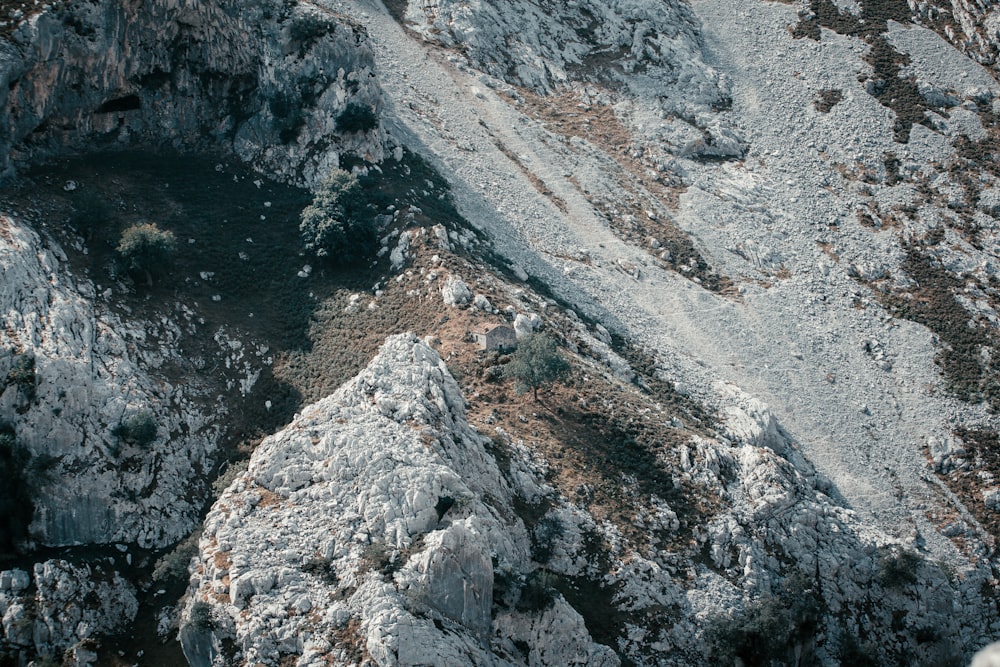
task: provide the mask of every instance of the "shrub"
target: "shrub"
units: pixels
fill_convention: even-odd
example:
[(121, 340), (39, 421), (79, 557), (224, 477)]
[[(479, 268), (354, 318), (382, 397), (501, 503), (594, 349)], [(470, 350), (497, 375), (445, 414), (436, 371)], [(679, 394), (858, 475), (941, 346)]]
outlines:
[(190, 616), (190, 624), (194, 627), (199, 630), (208, 632), (214, 629), (214, 621), (212, 617), (210, 605), (203, 601), (197, 601), (192, 606)]
[(116, 250), (124, 268), (134, 277), (137, 275), (144, 276), (148, 286), (153, 286), (153, 276), (163, 271), (176, 247), (176, 239), (172, 232), (159, 229), (155, 223), (146, 223), (131, 226), (123, 231)]
[(820, 615), (820, 599), (809, 578), (797, 572), (787, 579), (775, 595), (766, 596), (747, 606), (739, 613), (711, 618), (705, 632), (705, 640), (715, 664), (733, 664), (738, 657), (746, 667), (766, 666), (775, 661), (783, 662), (797, 644), (805, 640), (815, 631)]
[(527, 612), (541, 612), (551, 607), (555, 602), (559, 594), (555, 587), (558, 582), (558, 575), (547, 570), (539, 569), (529, 574), (526, 578), (515, 607), (518, 611)]
[(529, 334), (519, 341), (517, 350), (513, 354), (510, 361), (504, 368), (504, 376), (515, 381), (515, 392), (519, 395), (531, 390), (535, 401), (538, 400), (538, 389), (555, 381), (564, 379), (569, 374), (570, 366), (558, 351), (555, 341), (546, 334)]
[(565, 531), (563, 522), (556, 516), (547, 516), (540, 521), (531, 534), (531, 556), (534, 561), (544, 564), (548, 562), (552, 556), (556, 542), (562, 537)]
[(29, 455), (17, 445), (15, 434), (10, 426), (0, 424), (0, 479), (4, 480), (0, 488), (0, 553), (11, 553), (15, 551), (17, 543), (27, 537), (27, 529), (34, 512), (30, 490), (25, 471), (29, 461)]
[(84, 189), (75, 195), (73, 203), (74, 212), (71, 217), (71, 222), (81, 236), (89, 239), (96, 227), (107, 222), (113, 213), (107, 202), (91, 189)]
[(305, 248), (319, 257), (327, 257), (336, 264), (352, 264), (371, 256), (376, 240), (376, 231), (373, 219), (367, 213), (362, 188), (356, 176), (341, 170), (334, 170), (321, 184), (311, 204), (302, 211), (300, 229)]
[(152, 573), (153, 580), (157, 582), (169, 582), (186, 580), (188, 576), (188, 567), (192, 558), (196, 555), (198, 548), (198, 543), (201, 536), (201, 528), (198, 528), (190, 535), (180, 542), (172, 549), (158, 559)]
[(35, 357), (31, 352), (20, 354), (15, 356), (12, 366), (8, 372), (6, 380), (6, 386), (15, 385), (24, 397), (29, 401), (34, 398), (36, 391), (36, 370)]
[(368, 106), (355, 103), (350, 103), (346, 107), (338, 116), (336, 122), (336, 129), (341, 132), (348, 133), (370, 131), (378, 127), (379, 122), (378, 117), (374, 110)]
[(142, 447), (149, 445), (156, 439), (158, 428), (154, 413), (148, 409), (142, 409), (120, 422), (112, 432), (115, 436), (129, 443)]
[(882, 552), (879, 557), (878, 570), (878, 579), (882, 585), (891, 588), (900, 588), (917, 582), (917, 573), (921, 560), (916, 553), (903, 549), (890, 549)]

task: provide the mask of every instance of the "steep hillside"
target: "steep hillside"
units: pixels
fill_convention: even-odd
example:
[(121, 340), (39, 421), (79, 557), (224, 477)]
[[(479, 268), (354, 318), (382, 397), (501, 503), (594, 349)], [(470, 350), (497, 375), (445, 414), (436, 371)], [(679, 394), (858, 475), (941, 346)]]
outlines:
[[(865, 664), (964, 665), (977, 648), (1000, 638), (1000, 440), (1000, 269), (996, 10), (985, 3), (884, 0), (660, 0), (467, 2), (402, 0), (100, 2), (0, 6), (0, 151), (5, 181), (0, 213), (0, 379), (0, 462), (13, 481), (0, 499), (9, 536), (0, 541), (0, 662), (71, 655), (76, 664), (177, 663), (176, 634), (191, 665), (464, 664), (528, 665)], [(302, 252), (297, 215), (320, 179), (336, 166), (356, 171), (381, 245), (377, 257), (348, 269)], [(520, 396), (503, 370), (511, 355), (478, 350), (470, 332), (486, 322), (549, 335), (572, 366), (567, 381)], [(126, 226), (151, 219), (178, 236), (181, 250), (155, 285), (136, 283), (115, 263), (115, 245)], [(130, 436), (130, 423), (154, 418), (153, 439)]]

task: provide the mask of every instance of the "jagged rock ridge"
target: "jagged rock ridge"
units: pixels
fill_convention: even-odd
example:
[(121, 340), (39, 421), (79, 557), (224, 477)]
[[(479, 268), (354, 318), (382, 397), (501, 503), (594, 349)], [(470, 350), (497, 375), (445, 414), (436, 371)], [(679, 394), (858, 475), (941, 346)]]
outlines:
[[(765, 406), (729, 385), (717, 389), (728, 405), (725, 429), (715, 441), (696, 437), (684, 450), (677, 473), (711, 490), (721, 499), (723, 509), (695, 534), (695, 543), (686, 548), (642, 550), (549, 487), (526, 449), (514, 447), (503, 469), (491, 453), (497, 446), (467, 425), (459, 388), (434, 350), (411, 334), (391, 337), (367, 369), (328, 398), (304, 409), (287, 428), (264, 442), (253, 455), (249, 470), (221, 496), (206, 520), (181, 634), (191, 665), (209, 665), (220, 652), (237, 664), (355, 664), (610, 665), (686, 665), (706, 659), (707, 619), (724, 617), (746, 586), (776, 597), (784, 579), (804, 577), (811, 582), (795, 594), (815, 601), (808, 634), (788, 634), (784, 650), (829, 664), (852, 637), (864, 636), (888, 655), (906, 654), (926, 665), (982, 641), (991, 615), (978, 596), (983, 574), (966, 570), (958, 581), (937, 565), (908, 554), (826, 496), (828, 487), (788, 441)], [(667, 535), (678, 529), (676, 514), (655, 495), (636, 511), (636, 524), (651, 534)], [(587, 631), (594, 614), (623, 620), (622, 632), (609, 646), (594, 643)], [(529, 529), (517, 508), (543, 502), (545, 517)], [(916, 635), (927, 626), (937, 628), (937, 639), (917, 642)]]

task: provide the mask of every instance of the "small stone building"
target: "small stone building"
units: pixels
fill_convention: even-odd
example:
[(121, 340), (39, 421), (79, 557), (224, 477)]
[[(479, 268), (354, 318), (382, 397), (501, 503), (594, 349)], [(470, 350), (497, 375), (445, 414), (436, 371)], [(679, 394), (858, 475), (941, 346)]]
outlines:
[(515, 331), (512, 327), (506, 324), (499, 323), (489, 323), (475, 326), (472, 330), (472, 334), (475, 341), (483, 350), (514, 350), (517, 346), (517, 339)]

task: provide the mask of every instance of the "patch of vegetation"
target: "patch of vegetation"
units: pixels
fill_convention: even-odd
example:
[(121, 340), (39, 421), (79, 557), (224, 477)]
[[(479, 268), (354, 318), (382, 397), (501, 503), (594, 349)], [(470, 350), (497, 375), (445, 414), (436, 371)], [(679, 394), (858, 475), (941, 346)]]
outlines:
[(989, 533), (1000, 541), (1000, 513), (986, 506), (982, 493), (984, 475), (993, 475), (995, 479), (1000, 479), (1000, 437), (995, 430), (987, 429), (971, 429), (962, 427), (955, 430), (954, 434), (960, 438), (967, 453), (966, 458), (971, 465), (951, 471), (945, 477), (952, 489), (962, 500)]
[(116, 251), (123, 267), (132, 277), (143, 276), (147, 286), (153, 287), (153, 277), (163, 274), (176, 247), (176, 238), (170, 230), (162, 230), (154, 223), (143, 223), (127, 227), (122, 233)]
[(300, 229), (303, 243), (306, 250), (321, 258), (326, 258), (335, 265), (351, 265), (370, 259), (373, 254), (376, 238), (376, 229), (373, 217), (368, 211), (363, 189), (357, 177), (346, 171), (334, 170), (320, 185), (311, 204), (302, 211)]
[(249, 459), (244, 459), (231, 462), (225, 467), (225, 471), (212, 482), (213, 495), (217, 498), (243, 473), (247, 471), (249, 463)]
[(6, 424), (0, 424), (0, 479), (3, 483), (0, 487), (0, 555), (8, 555), (16, 552), (18, 544), (29, 536), (27, 530), (34, 513), (31, 484), (29, 484), (27, 470), (31, 456), (17, 444), (15, 432), (12, 427)]
[(938, 260), (924, 253), (923, 249), (919, 244), (911, 243), (905, 246), (906, 253), (901, 267), (917, 284), (911, 294), (887, 292), (880, 295), (883, 304), (891, 315), (922, 324), (938, 336), (941, 349), (936, 359), (944, 374), (948, 389), (962, 400), (969, 402), (988, 401), (994, 409), (1000, 409), (1000, 356), (997, 335), (988, 322), (980, 321), (968, 312), (955, 297), (965, 286), (964, 282), (947, 271)]
[(880, 658), (879, 653), (878, 646), (871, 642), (862, 642), (852, 635), (845, 633), (839, 651), (840, 664), (855, 667), (879, 667), (883, 664)]
[(537, 569), (530, 573), (525, 579), (520, 591), (515, 607), (518, 611), (532, 613), (539, 613), (551, 607), (555, 602), (559, 595), (557, 587), (560, 578), (556, 574), (544, 569)]
[(821, 614), (821, 599), (811, 579), (801, 573), (796, 573), (786, 579), (774, 595), (765, 596), (733, 614), (711, 618), (705, 632), (705, 640), (713, 660), (716, 664), (733, 664), (737, 658), (748, 667), (768, 667), (775, 662), (782, 664), (796, 664), (793, 658), (797, 646), (805, 643), (815, 634)]
[(33, 400), (36, 394), (37, 380), (35, 357), (33, 353), (27, 352), (14, 356), (12, 365), (7, 374), (4, 386), (16, 386), (21, 395), (29, 402)]
[[(795, 37), (806, 37), (817, 40), (821, 39), (821, 26), (840, 34), (860, 37), (871, 45), (865, 59), (875, 70), (868, 82), (868, 91), (896, 114), (894, 129), (895, 140), (900, 143), (908, 142), (911, 128), (915, 123), (931, 127), (925, 112), (930, 106), (919, 93), (914, 77), (900, 77), (901, 68), (909, 63), (909, 58), (895, 49), (884, 37), (889, 19), (904, 24), (912, 22), (911, 10), (905, 0), (867, 0), (861, 3), (861, 15), (857, 16), (842, 10), (831, 0), (810, 0), (810, 10), (791, 31)], [(822, 110), (818, 101), (816, 108)]]
[(843, 92), (839, 89), (824, 89), (818, 92), (813, 104), (817, 111), (824, 113), (829, 113), (833, 107), (843, 100)]
[(351, 102), (345, 108), (338, 116), (336, 120), (336, 129), (341, 132), (347, 133), (362, 132), (368, 132), (377, 128), (379, 124), (379, 120), (375, 110), (368, 106)]
[(150, 409), (146, 408), (138, 411), (125, 418), (112, 430), (112, 434), (118, 438), (130, 444), (140, 447), (147, 447), (157, 438), (158, 426), (155, 415)]
[(200, 525), (196, 530), (179, 542), (171, 549), (160, 557), (156, 562), (151, 576), (154, 581), (160, 583), (186, 583), (188, 578), (188, 569), (191, 559), (198, 553), (198, 543), (202, 534), (202, 529)]
[(878, 580), (885, 587), (898, 589), (918, 582), (917, 572), (921, 563), (921, 557), (914, 552), (901, 548), (888, 548), (880, 550), (878, 565)]
[(549, 515), (541, 519), (531, 532), (531, 556), (534, 561), (543, 564), (547, 563), (552, 557), (556, 543), (564, 536), (565, 526), (557, 516)]
[(339, 578), (331, 562), (324, 558), (317, 555), (305, 563), (301, 568), (303, 572), (316, 576), (326, 583), (332, 586), (337, 586), (339, 583)]
[(107, 225), (114, 217), (113, 210), (104, 198), (91, 189), (74, 190), (73, 203), (73, 211), (70, 221), (80, 235), (89, 240), (93, 237), (94, 229), (102, 225)]
[(534, 333), (524, 337), (519, 341), (517, 348), (504, 368), (504, 377), (514, 380), (515, 393), (519, 395), (532, 391), (535, 402), (538, 402), (538, 389), (563, 380), (569, 375), (570, 367), (567, 361), (559, 352), (555, 340), (543, 333)]
[(211, 632), (215, 626), (215, 622), (212, 616), (212, 611), (211, 607), (207, 602), (201, 601), (197, 601), (192, 606), (190, 614), (190, 624), (197, 629), (204, 632)]

